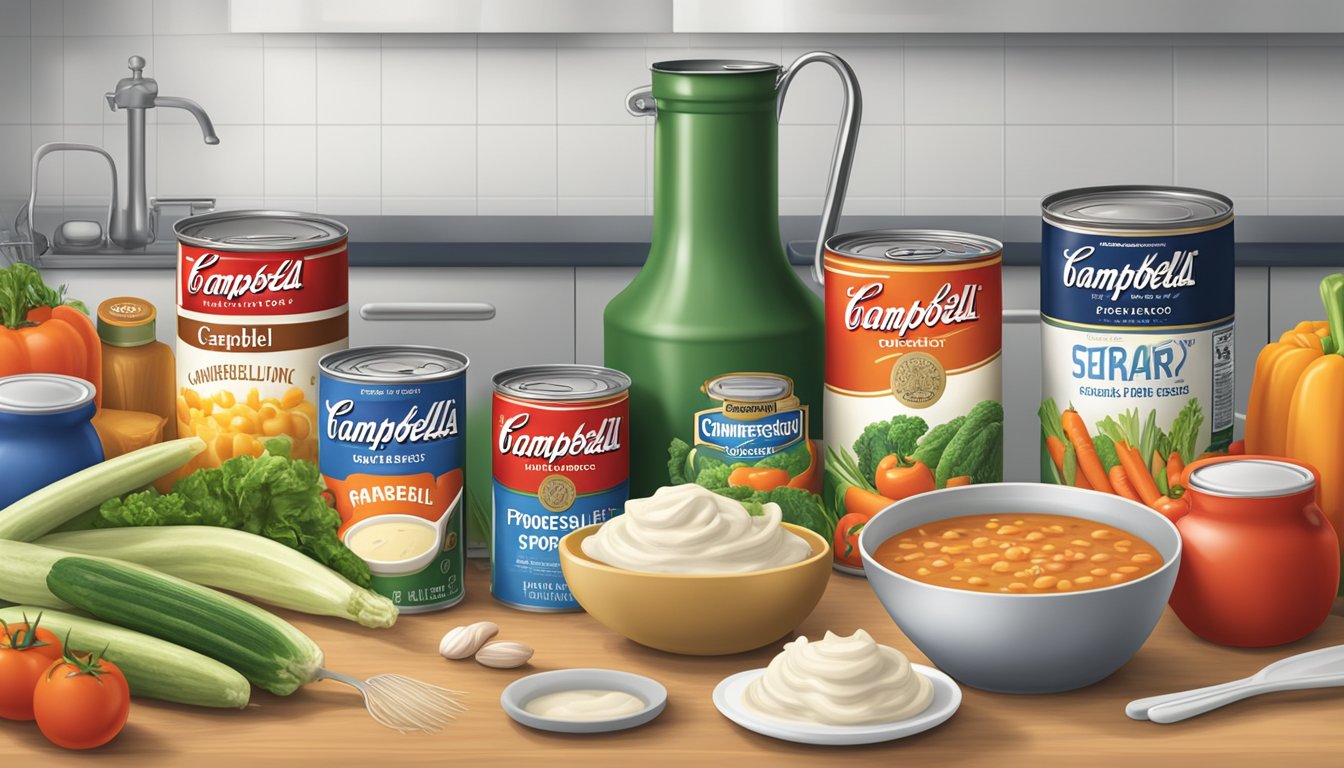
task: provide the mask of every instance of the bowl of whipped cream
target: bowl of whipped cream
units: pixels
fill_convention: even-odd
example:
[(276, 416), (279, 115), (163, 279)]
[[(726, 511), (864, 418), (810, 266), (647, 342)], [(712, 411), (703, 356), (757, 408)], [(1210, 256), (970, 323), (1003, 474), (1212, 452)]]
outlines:
[(724, 655), (761, 648), (787, 635), (811, 613), (823, 596), (830, 574), (830, 544), (810, 530), (782, 522), (782, 511), (772, 502), (752, 508), (693, 484), (663, 487), (649, 497), (627, 501), (624, 513), (602, 524), (577, 530), (561, 539), (559, 553), (563, 574), (575, 599), (599, 623), (639, 644), (667, 652), (692, 655)]

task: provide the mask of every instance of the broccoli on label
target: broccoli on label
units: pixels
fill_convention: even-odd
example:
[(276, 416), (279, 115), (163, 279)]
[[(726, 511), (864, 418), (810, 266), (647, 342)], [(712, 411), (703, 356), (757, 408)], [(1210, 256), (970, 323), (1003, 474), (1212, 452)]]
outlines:
[(878, 463), (888, 455), (895, 454), (903, 458), (911, 456), (915, 452), (920, 438), (928, 429), (927, 423), (922, 417), (901, 414), (893, 417), (888, 421), (875, 422), (864, 429), (854, 444), (854, 452), (857, 457), (859, 468), (865, 478), (875, 478)]
[(950, 421), (933, 428), (920, 440), (912, 458), (924, 464), (930, 468), (936, 468), (945, 449), (965, 421), (966, 416), (958, 416)]
[(807, 470), (811, 464), (812, 458), (809, 447), (804, 439), (785, 450), (763, 458), (756, 463), (755, 467), (766, 468), (776, 468), (785, 470), (791, 477), (795, 477)]
[(710, 490), (716, 491), (730, 486), (728, 480), (733, 470), (747, 466), (745, 463), (737, 463), (730, 465), (714, 460), (705, 460), (705, 465), (698, 473), (695, 480), (696, 484), (700, 485)]
[(970, 476), (975, 484), (1002, 481), (1002, 469), (1003, 408), (998, 401), (986, 400), (976, 404), (966, 416), (963, 424), (944, 450), (937, 466), (935, 478), (937, 487), (944, 488), (949, 477)]
[(668, 464), (670, 484), (677, 485), (693, 482), (689, 476), (688, 461), (692, 452), (691, 445), (678, 438), (673, 438), (668, 450), (669, 457)]

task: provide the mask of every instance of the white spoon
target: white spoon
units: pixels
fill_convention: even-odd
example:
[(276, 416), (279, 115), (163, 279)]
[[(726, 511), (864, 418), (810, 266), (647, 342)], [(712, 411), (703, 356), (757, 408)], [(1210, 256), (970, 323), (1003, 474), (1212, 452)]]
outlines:
[(1152, 721), (1159, 723), (1171, 723), (1190, 718), (1243, 699), (1271, 692), (1339, 686), (1344, 686), (1344, 645), (1316, 650), (1282, 659), (1265, 667), (1252, 676), (1230, 682), (1181, 692), (1139, 699), (1128, 703), (1126, 713), (1131, 719)]

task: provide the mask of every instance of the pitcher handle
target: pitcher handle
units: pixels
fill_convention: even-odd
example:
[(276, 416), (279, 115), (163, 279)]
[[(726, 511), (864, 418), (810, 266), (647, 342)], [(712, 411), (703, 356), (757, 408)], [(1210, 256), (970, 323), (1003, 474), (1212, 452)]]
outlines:
[(826, 242), (836, 231), (846, 192), (862, 113), (862, 99), (860, 87), (852, 68), (840, 57), (830, 52), (816, 51), (801, 55), (780, 73), (777, 81), (778, 99), (777, 114), (782, 112), (786, 91), (793, 78), (802, 67), (813, 62), (824, 62), (837, 72), (842, 82), (844, 96), (841, 125), (835, 143), (813, 266), (813, 275), (818, 284), (824, 284), (823, 258)]

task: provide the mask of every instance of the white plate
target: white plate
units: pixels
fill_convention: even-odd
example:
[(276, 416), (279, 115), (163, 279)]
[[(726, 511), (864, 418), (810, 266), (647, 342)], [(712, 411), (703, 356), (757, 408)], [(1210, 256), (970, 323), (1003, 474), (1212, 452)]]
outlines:
[(750, 683), (765, 672), (764, 668), (745, 671), (723, 679), (713, 692), (713, 701), (721, 714), (744, 728), (769, 737), (799, 743), (840, 746), (876, 743), (907, 737), (935, 727), (949, 719), (958, 710), (962, 697), (961, 690), (951, 678), (936, 669), (912, 663), (913, 669), (927, 678), (933, 684), (934, 698), (926, 710), (915, 716), (894, 722), (853, 726), (839, 726), (781, 719), (758, 714), (747, 708), (743, 701), (745, 690)]
[[(642, 725), (656, 718), (666, 706), (667, 692), (661, 684), (647, 677), (616, 670), (588, 668), (578, 668), (537, 673), (518, 679), (505, 688), (500, 697), (501, 706), (512, 719), (530, 728), (565, 733), (597, 733), (628, 729)], [(540, 695), (578, 689), (614, 690), (628, 693), (645, 702), (645, 708), (635, 713), (606, 720), (592, 721), (575, 721), (541, 717), (523, 710), (525, 704)]]

